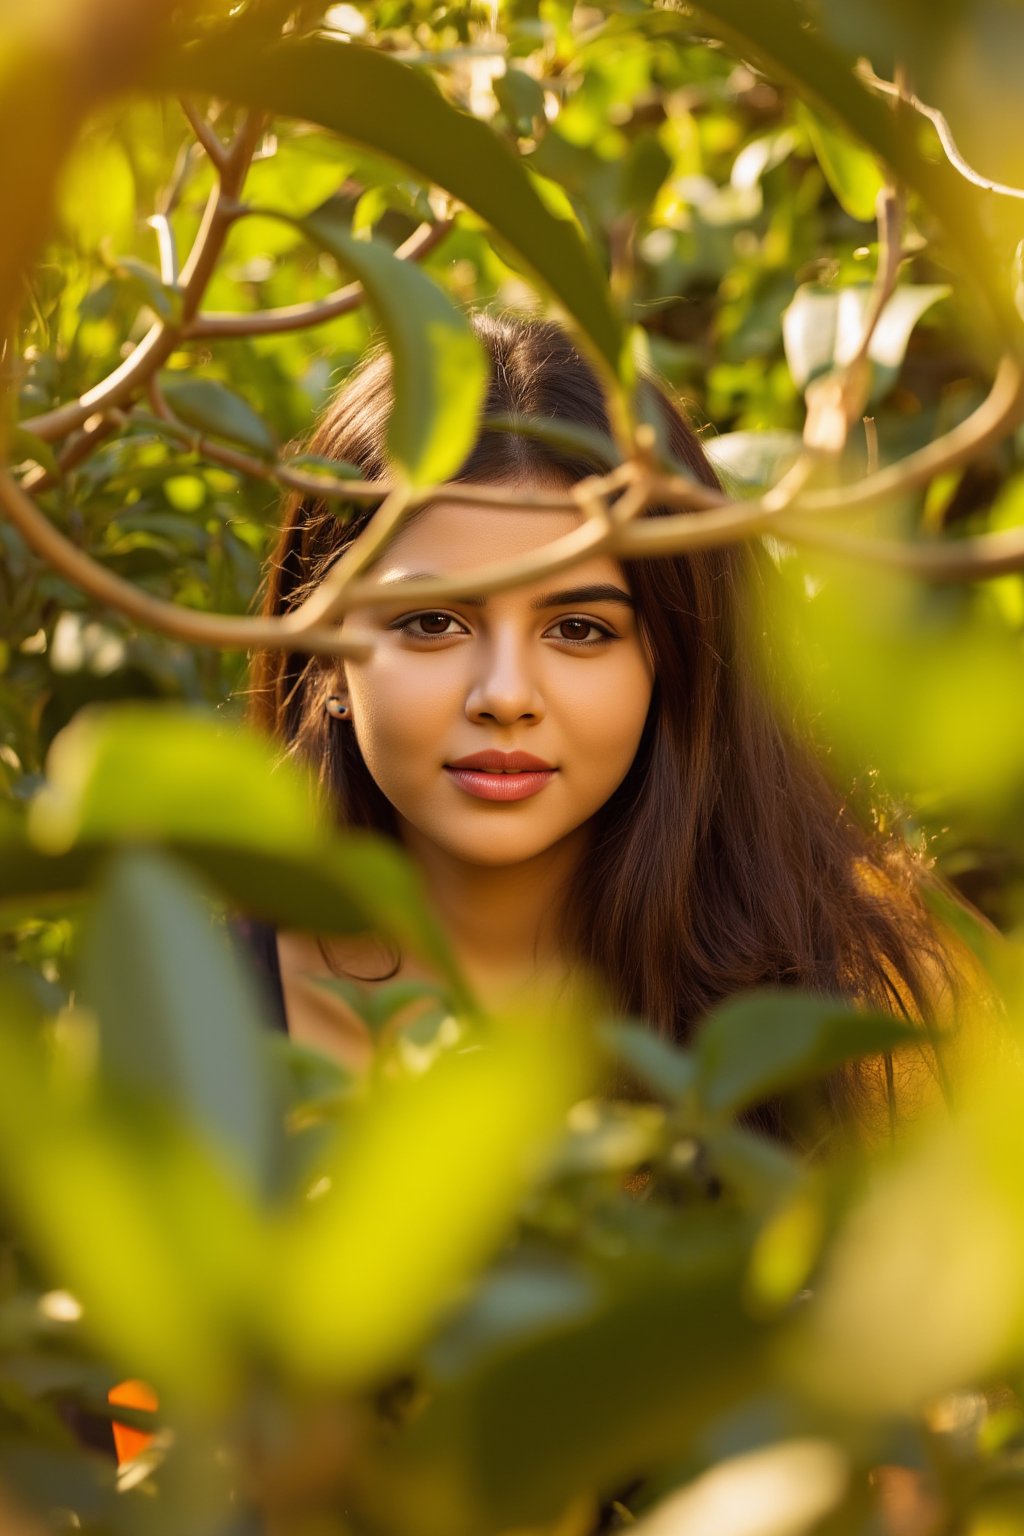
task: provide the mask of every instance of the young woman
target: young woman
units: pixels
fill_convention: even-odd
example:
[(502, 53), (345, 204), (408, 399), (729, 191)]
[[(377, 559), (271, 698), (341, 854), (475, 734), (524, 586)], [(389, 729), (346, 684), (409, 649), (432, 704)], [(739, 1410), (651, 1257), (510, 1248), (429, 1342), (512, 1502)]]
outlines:
[[(423, 607), (396, 592), (394, 605), (347, 614), (342, 627), (373, 639), (371, 659), (340, 664), (295, 654), (261, 654), (254, 667), (254, 716), (289, 752), (313, 765), (341, 823), (397, 838), (413, 858), (466, 976), (485, 1000), (509, 1000), (538, 972), (558, 984), (581, 972), (601, 979), (613, 1006), (684, 1042), (713, 1004), (739, 990), (763, 984), (799, 985), (927, 1020), (939, 994), (957, 991), (956, 971), (918, 893), (928, 874), (899, 838), (858, 823), (802, 738), (781, 718), (766, 686), (757, 612), (773, 567), (758, 543), (620, 564), (604, 554), (520, 589)], [(385, 583), (420, 574), (449, 575), (534, 551), (577, 525), (582, 514), (564, 504), (564, 491), (602, 465), (526, 434), (484, 429), (456, 479), (468, 485), (515, 487), (538, 499), (529, 510), (443, 500), (413, 515), (379, 557), (372, 573)], [(604, 398), (593, 370), (557, 324), (479, 315), (473, 324), (493, 363), (485, 415), (531, 417), (609, 433)], [(371, 980), (425, 974), (371, 935), (344, 942), (250, 928), (278, 991), (283, 1023), (293, 1035), (349, 1060), (370, 1048), (357, 1018), (310, 978), (346, 974)], [(291, 500), (270, 569), (263, 612), (286, 615), (313, 589), (375, 514), (364, 507), (347, 522), (308, 496)], [(390, 358), (378, 351), (342, 387), (310, 440), (312, 454), (357, 465), (366, 478), (387, 478), (386, 429), (391, 405)], [(717, 482), (696, 438), (665, 392), (652, 383), (671, 452), (705, 485)], [(877, 1063), (829, 1083), (833, 1109), (870, 1114), (882, 1070)], [(764, 1128), (785, 1135), (777, 1104), (763, 1109)]]

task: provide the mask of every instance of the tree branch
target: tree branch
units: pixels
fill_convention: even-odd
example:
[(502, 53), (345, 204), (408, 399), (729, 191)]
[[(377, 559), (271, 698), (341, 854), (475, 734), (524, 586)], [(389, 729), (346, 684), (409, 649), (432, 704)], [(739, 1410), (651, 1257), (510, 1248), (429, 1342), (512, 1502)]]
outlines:
[(235, 205), (262, 127), (262, 113), (248, 113), (209, 201), (199, 232), (181, 275), (182, 295), (182, 324), (157, 321), (127, 359), (104, 380), (75, 401), (21, 422), (23, 428), (46, 441), (56, 441), (78, 428), (93, 414), (126, 404), (159, 369), (182, 339), (182, 326), (195, 315), (233, 219), (237, 216)]
[[(364, 302), (362, 283), (351, 282), (321, 300), (247, 313), (200, 313), (184, 330), (189, 339), (230, 338), (291, 332), (321, 324), (350, 312)], [(454, 219), (420, 226), (394, 253), (400, 260), (419, 260), (435, 248), (454, 226)]]
[(1024, 527), (942, 541), (906, 541), (863, 537), (830, 527), (805, 517), (783, 517), (773, 529), (779, 538), (798, 545), (840, 555), (852, 561), (883, 567), (939, 584), (991, 578), (1024, 570)]
[(932, 123), (936, 130), (940, 143), (949, 163), (966, 180), (988, 192), (1015, 199), (1024, 199), (1024, 189), (995, 181), (979, 172), (967, 161), (958, 147), (947, 119), (940, 110), (924, 102), (914, 93), (897, 82), (890, 82), (877, 75), (862, 61), (855, 72), (869, 85), (881, 93), (898, 97), (909, 106)]
[(181, 97), (179, 104), (195, 136), (219, 172), (223, 172), (227, 167), (229, 152), (209, 122), (188, 99)]
[[(295, 636), (289, 635), (280, 621), (200, 612), (150, 596), (100, 565), (59, 532), (5, 470), (0, 470), (0, 507), (36, 554), (86, 595), (146, 627), (190, 643), (226, 649), (296, 649)], [(368, 644), (353, 638), (342, 641), (338, 629), (311, 627), (303, 631), (301, 650), (310, 654), (364, 658), (371, 652)]]

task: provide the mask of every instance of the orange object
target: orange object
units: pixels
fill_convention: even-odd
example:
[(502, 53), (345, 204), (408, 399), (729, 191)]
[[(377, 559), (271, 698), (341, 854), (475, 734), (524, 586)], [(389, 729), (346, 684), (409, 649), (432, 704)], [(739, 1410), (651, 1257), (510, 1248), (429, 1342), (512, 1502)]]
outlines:
[[(154, 1392), (145, 1382), (138, 1380), (128, 1380), (117, 1384), (108, 1391), (108, 1400), (112, 1403), (133, 1408), (155, 1410), (160, 1406)], [(120, 1424), (114, 1419), (112, 1425), (117, 1459), (119, 1467), (145, 1450), (154, 1438), (153, 1434)]]

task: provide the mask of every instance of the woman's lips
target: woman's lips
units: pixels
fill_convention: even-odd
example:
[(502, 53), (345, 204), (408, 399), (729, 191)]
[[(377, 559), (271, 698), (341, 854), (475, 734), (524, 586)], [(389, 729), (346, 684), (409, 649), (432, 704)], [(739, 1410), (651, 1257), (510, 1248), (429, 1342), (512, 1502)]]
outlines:
[(446, 765), (445, 772), (467, 793), (478, 798), (495, 801), (518, 801), (538, 793), (555, 775), (556, 769), (504, 772)]

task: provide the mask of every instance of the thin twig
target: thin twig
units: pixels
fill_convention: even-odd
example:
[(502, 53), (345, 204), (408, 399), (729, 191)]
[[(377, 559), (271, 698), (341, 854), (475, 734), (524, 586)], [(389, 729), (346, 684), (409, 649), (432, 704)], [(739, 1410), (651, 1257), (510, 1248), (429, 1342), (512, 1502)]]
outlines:
[(107, 415), (98, 415), (88, 420), (84, 425), (83, 431), (71, 439), (57, 458), (58, 475), (40, 466), (28, 473), (20, 482), (21, 489), (27, 493), (38, 494), (54, 487), (66, 472), (84, 462), (121, 423), (123, 419), (118, 412)]
[[(619, 530), (614, 545), (615, 552), (623, 559), (667, 555), (743, 541), (756, 534), (769, 531), (783, 512), (790, 509), (802, 492), (817, 461), (813, 454), (803, 453), (778, 483), (758, 498), (722, 504), (705, 512), (677, 514), (640, 519)], [(651, 500), (661, 499), (656, 481), (647, 488)]]
[(884, 567), (938, 584), (985, 579), (1024, 570), (1024, 527), (960, 538), (919, 542), (864, 537), (831, 527), (823, 527), (820, 522), (803, 516), (781, 518), (774, 530), (780, 538), (792, 543), (841, 555), (848, 560)]
[(966, 159), (958, 148), (946, 117), (940, 110), (924, 102), (915, 94), (900, 84), (882, 79), (861, 62), (857, 71), (860, 77), (873, 88), (884, 94), (896, 96), (932, 123), (936, 130), (943, 150), (950, 164), (964, 179), (989, 192), (1014, 199), (1024, 199), (1024, 189), (997, 182), (977, 171)]
[(359, 576), (384, 549), (416, 502), (412, 488), (400, 481), (390, 492), (367, 527), (331, 567), (318, 587), (289, 617), (291, 629), (302, 634), (307, 626), (315, 627), (339, 618), (346, 610), (346, 593)]
[[(321, 300), (246, 313), (206, 313), (197, 315), (184, 330), (189, 339), (229, 338), (286, 333), (319, 325), (350, 312), (362, 305), (365, 296), (361, 282), (351, 282)], [(437, 246), (454, 225), (453, 219), (420, 226), (395, 252), (397, 258), (408, 261), (420, 260)]]
[(158, 213), (151, 216), (147, 222), (155, 231), (157, 239), (161, 280), (167, 287), (175, 287), (178, 282), (178, 264), (177, 249), (173, 230), (167, 215)]
[(222, 142), (212, 126), (198, 109), (186, 98), (179, 98), (179, 104), (197, 139), (219, 172), (224, 171), (228, 162), (229, 150)]
[(852, 424), (863, 415), (870, 389), (870, 346), (878, 325), (897, 284), (902, 258), (903, 199), (895, 188), (886, 185), (878, 195), (879, 262), (863, 327), (855, 352), (838, 371), (813, 382), (806, 391), (807, 416), (803, 439), (809, 448), (836, 455), (844, 449)]
[[(187, 642), (224, 649), (296, 649), (296, 636), (287, 634), (280, 620), (203, 613), (148, 595), (132, 583), (123, 580), (93, 560), (56, 529), (6, 471), (0, 469), (0, 507), (37, 555), (86, 595), (146, 627)], [(304, 630), (300, 639), (303, 653), (363, 659), (370, 654), (371, 646), (351, 636), (343, 641), (337, 629), (321, 627)]]
[[(181, 340), (181, 324), (157, 320), (126, 360), (100, 383), (76, 400), (23, 422), (22, 427), (48, 442), (67, 436), (94, 414), (126, 404), (160, 368)], [(226, 160), (217, 187), (211, 195), (200, 229), (181, 274), (182, 296), (182, 323), (187, 323), (197, 310), (235, 214), (233, 210), (261, 129), (262, 113), (248, 113)]]
[(496, 561), (452, 577), (420, 578), (385, 584), (366, 579), (356, 580), (346, 587), (341, 598), (343, 611), (389, 606), (397, 600), (428, 603), (447, 601), (471, 595), (488, 595), (523, 585), (541, 576), (552, 575), (608, 548), (614, 535), (611, 529), (592, 519), (530, 554), (515, 560)]

